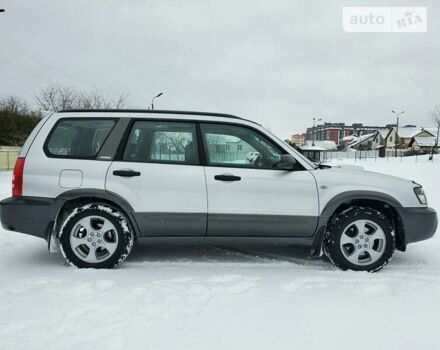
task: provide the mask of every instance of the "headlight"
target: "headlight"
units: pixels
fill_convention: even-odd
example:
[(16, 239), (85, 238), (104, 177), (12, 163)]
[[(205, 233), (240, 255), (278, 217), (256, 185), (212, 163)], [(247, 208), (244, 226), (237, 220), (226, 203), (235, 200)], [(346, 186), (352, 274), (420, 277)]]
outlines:
[(427, 201), (425, 193), (423, 188), (421, 187), (416, 187), (415, 186), (414, 191), (418, 199), (421, 204), (426, 205), (427, 203)]

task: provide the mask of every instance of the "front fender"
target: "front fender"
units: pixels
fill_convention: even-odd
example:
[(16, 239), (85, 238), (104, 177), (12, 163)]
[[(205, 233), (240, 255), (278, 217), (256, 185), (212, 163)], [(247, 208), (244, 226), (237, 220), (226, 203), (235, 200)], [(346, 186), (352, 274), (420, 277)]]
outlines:
[(325, 205), (322, 209), (319, 218), (317, 228), (312, 246), (312, 254), (316, 255), (320, 254), (322, 240), (328, 224), (329, 219), (342, 204), (355, 200), (376, 200), (387, 204), (394, 208), (401, 208), (402, 204), (395, 198), (388, 194), (382, 192), (366, 190), (350, 190), (338, 194), (327, 200)]

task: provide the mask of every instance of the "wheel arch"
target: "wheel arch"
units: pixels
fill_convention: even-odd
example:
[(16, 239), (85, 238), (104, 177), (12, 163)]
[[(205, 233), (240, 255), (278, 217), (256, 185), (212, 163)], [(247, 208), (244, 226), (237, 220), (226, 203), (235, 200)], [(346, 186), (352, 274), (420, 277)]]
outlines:
[(139, 237), (139, 228), (133, 214), (134, 211), (130, 204), (124, 199), (116, 194), (104, 190), (88, 189), (79, 189), (77, 190), (70, 190), (60, 194), (57, 198), (58, 204), (58, 208), (55, 223), (56, 227), (59, 225), (72, 209), (80, 205), (84, 205), (93, 202), (104, 203), (115, 207), (122, 211), (129, 221), (129, 222), (133, 228), (135, 237)]
[(312, 255), (319, 255), (321, 251), (324, 234), (332, 217), (353, 206), (368, 206), (381, 212), (392, 222), (395, 232), (395, 247), (399, 250), (404, 251), (406, 250), (404, 226), (397, 208), (403, 207), (399, 201), (387, 194), (373, 191), (347, 191), (337, 195), (328, 201), (322, 210), (319, 218), (317, 228), (312, 246)]

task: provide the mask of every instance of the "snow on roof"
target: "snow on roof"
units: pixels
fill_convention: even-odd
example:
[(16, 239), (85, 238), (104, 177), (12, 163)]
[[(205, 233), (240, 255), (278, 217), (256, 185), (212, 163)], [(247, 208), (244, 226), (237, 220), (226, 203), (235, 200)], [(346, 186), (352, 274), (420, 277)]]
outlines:
[(431, 128), (427, 127), (429, 128), (424, 128), (424, 130), (425, 130), (433, 135), (434, 137), (437, 136), (437, 128)]
[(434, 146), (436, 141), (436, 137), (416, 137), (418, 136), (414, 137), (414, 141), (418, 146), (425, 147), (430, 147)]
[[(323, 147), (308, 145), (301, 145), (303, 146), (299, 146), (301, 150), (306, 151), (327, 151), (327, 149)], [(316, 144), (316, 141), (315, 142)]]
[(341, 139), (341, 141), (351, 141), (357, 138), (355, 135), (348, 135), (350, 136), (346, 136)]
[(347, 145), (347, 149), (348, 148), (355, 146), (371, 139), (373, 139), (377, 136), (378, 132), (377, 131), (375, 132), (370, 134), (366, 134), (361, 136), (354, 140), (352, 142)]
[(383, 138), (387, 138), (386, 137), (388, 134), (390, 130), (391, 129), (382, 129), (380, 130), (379, 131), (379, 132)]
[(399, 137), (402, 138), (411, 138), (416, 136), (422, 132), (422, 131), (426, 131), (432, 134), (428, 129), (425, 129), (421, 127), (402, 127), (404, 128), (399, 128), (398, 133)]
[[(337, 146), (335, 142), (331, 140), (326, 140), (322, 141), (314, 141), (315, 146), (323, 148), (323, 150), (336, 150), (337, 148)], [(305, 146), (311, 146), (313, 145), (313, 141), (309, 140), (307, 140)]]

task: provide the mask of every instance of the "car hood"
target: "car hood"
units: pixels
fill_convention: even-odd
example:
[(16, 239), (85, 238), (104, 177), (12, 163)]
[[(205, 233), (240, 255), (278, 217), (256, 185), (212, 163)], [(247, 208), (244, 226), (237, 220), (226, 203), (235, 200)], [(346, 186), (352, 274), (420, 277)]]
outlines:
[(316, 170), (313, 172), (318, 182), (318, 179), (325, 182), (349, 184), (363, 184), (374, 187), (395, 187), (397, 188), (403, 184), (407, 185), (409, 184), (413, 184), (412, 181), (398, 177), (371, 171), (367, 171), (363, 167), (354, 165), (340, 165), (338, 166), (332, 166), (331, 168)]
[(360, 197), (364, 194), (371, 195), (375, 193), (379, 196), (386, 195), (393, 198), (403, 206), (412, 207), (419, 207), (420, 205), (415, 195), (413, 190), (416, 185), (414, 182), (398, 177), (370, 171), (366, 171), (362, 167), (342, 165), (329, 168), (319, 169), (313, 170), (312, 173), (316, 180), (318, 193), (320, 198), (320, 203), (323, 205), (332, 198), (343, 193), (358, 193)]

